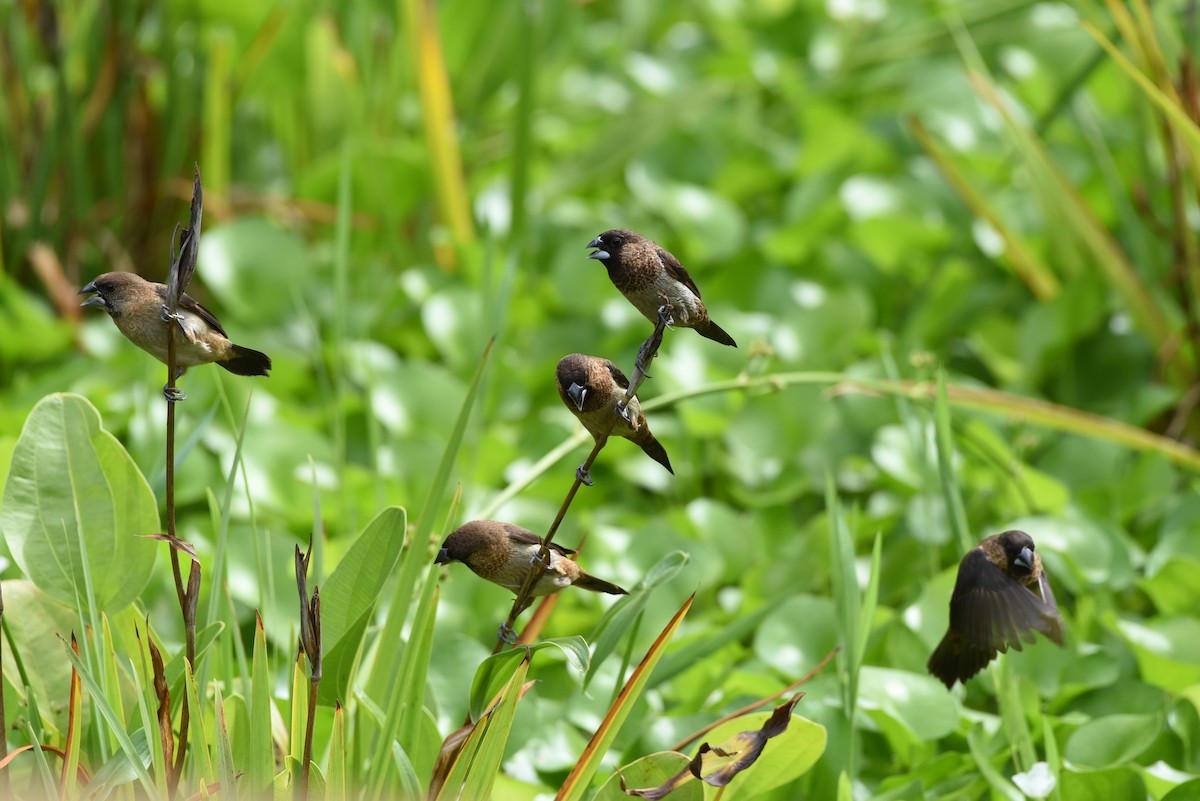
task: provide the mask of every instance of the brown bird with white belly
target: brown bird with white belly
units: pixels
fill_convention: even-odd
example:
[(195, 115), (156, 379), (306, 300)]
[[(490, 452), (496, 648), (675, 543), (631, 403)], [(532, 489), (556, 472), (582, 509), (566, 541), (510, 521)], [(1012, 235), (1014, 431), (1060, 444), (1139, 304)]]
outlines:
[(656, 324), (662, 318), (668, 325), (695, 329), (700, 335), (725, 345), (736, 347), (736, 341), (711, 319), (695, 283), (676, 257), (646, 237), (628, 229), (611, 229), (594, 238), (587, 246), (596, 250), (587, 257), (604, 263), (612, 283), (647, 319)]
[[(434, 562), (440, 565), (461, 561), (479, 577), (515, 592), (519, 591), (529, 573), (535, 569), (542, 540), (533, 532), (513, 524), (490, 520), (475, 520), (465, 524), (447, 536)], [(588, 574), (575, 562), (568, 558), (574, 551), (552, 542), (549, 546), (550, 565), (532, 589), (534, 597), (556, 593), (570, 585), (595, 592), (620, 595), (627, 594), (623, 588)]]
[[(649, 456), (673, 474), (669, 458), (664, 448), (651, 432), (637, 397), (632, 397), (622, 413), (617, 405), (624, 400), (630, 382), (620, 369), (610, 360), (582, 354), (570, 354), (559, 361), (556, 370), (556, 386), (560, 397), (567, 407), (592, 435), (597, 442), (604, 436), (619, 436), (634, 442)], [(591, 480), (581, 468), (577, 474), (582, 482), (590, 485)]]
[[(92, 294), (80, 305), (100, 308), (108, 313), (119, 330), (132, 342), (165, 364), (167, 360), (167, 324), (162, 318), (166, 292), (166, 285), (148, 281), (135, 274), (126, 272), (109, 272), (99, 276), (80, 290), (79, 294)], [(232, 343), (217, 318), (191, 296), (184, 294), (178, 304), (179, 335), (176, 339), (176, 360), (179, 378), (189, 367), (211, 363), (215, 363), (232, 373), (245, 376), (267, 375), (272, 365), (267, 354)]]

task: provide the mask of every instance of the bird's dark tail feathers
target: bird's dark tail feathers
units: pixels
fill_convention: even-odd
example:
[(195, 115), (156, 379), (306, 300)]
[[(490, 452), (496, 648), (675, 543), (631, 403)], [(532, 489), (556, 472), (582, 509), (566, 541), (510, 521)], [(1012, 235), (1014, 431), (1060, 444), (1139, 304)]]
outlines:
[(646, 436), (636, 441), (645, 453), (668, 470), (673, 476), (674, 472), (665, 449), (660, 442), (656, 439), (643, 427)]
[(949, 690), (957, 680), (964, 683), (985, 667), (995, 655), (994, 651), (989, 654), (986, 650), (982, 650), (960, 637), (954, 637), (953, 632), (949, 632), (942, 640), (927, 662), (929, 672), (943, 682)]
[(585, 573), (579, 578), (573, 582), (573, 586), (595, 592), (619, 595), (627, 594), (626, 590), (612, 583)]
[(232, 358), (219, 362), (220, 366), (232, 373), (244, 376), (266, 376), (272, 365), (270, 357), (261, 352), (234, 344), (231, 348), (233, 354)]
[(709, 339), (728, 346), (737, 347), (737, 343), (730, 335), (714, 322), (710, 319), (703, 324), (695, 327), (695, 329), (699, 334)]

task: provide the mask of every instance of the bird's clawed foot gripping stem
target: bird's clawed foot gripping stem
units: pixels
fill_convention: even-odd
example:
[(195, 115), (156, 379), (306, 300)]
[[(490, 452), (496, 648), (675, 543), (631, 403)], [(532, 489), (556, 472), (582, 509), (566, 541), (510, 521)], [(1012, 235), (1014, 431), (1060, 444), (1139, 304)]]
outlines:
[(586, 486), (593, 486), (594, 482), (589, 473), (582, 464), (576, 468), (576, 480), (580, 483)]
[(168, 385), (164, 385), (162, 392), (166, 400), (171, 403), (183, 401), (187, 399), (186, 393), (177, 387), (175, 387)]
[(506, 644), (511, 646), (516, 644), (517, 640), (517, 636), (513, 628), (506, 623), (502, 623), (497, 630), (497, 635), (500, 640)]

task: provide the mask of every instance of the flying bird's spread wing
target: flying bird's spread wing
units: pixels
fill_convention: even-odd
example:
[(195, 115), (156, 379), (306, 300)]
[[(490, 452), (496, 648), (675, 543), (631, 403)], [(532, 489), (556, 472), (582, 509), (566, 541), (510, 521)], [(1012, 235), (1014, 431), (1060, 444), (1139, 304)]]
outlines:
[(670, 276), (684, 285), (698, 298), (702, 297), (697, 287), (687, 271), (676, 258), (669, 252), (659, 247), (656, 250), (657, 255), (663, 267)]
[(1053, 595), (1043, 573), (1040, 581), (1045, 601), (990, 561), (982, 550), (970, 551), (961, 563), (950, 606), (950, 629), (978, 649), (1005, 652), (1009, 646), (1022, 651), (1021, 641), (1034, 642), (1033, 631), (1040, 631), (1061, 645), (1062, 637)]

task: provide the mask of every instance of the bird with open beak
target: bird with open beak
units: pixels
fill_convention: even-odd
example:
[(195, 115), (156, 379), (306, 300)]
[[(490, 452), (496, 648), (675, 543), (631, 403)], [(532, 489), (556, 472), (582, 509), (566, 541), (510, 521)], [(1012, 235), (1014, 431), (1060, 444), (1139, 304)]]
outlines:
[(1022, 641), (1034, 643), (1034, 631), (1039, 631), (1059, 645), (1063, 645), (1063, 626), (1056, 601), (1031, 537), (1023, 531), (1010, 530), (986, 539), (968, 553), (960, 563), (956, 583), (950, 600), (949, 629), (927, 662), (927, 669), (950, 689), (957, 680), (965, 683), (999, 654), (1011, 648), (1022, 651)]
[(656, 324), (661, 318), (667, 325), (694, 329), (702, 336), (728, 346), (736, 347), (736, 341), (711, 319), (695, 283), (676, 257), (646, 237), (628, 229), (611, 229), (595, 237), (586, 247), (596, 249), (587, 257), (604, 263), (612, 283), (647, 319)]
[[(91, 295), (80, 305), (104, 309), (125, 337), (163, 363), (167, 364), (167, 324), (162, 317), (167, 288), (164, 284), (147, 281), (136, 274), (125, 272), (110, 272), (101, 275), (83, 287), (78, 293)], [(176, 347), (177, 379), (190, 367), (214, 362), (234, 374), (247, 376), (268, 375), (272, 360), (264, 353), (232, 343), (217, 318), (192, 297), (184, 293), (178, 304)]]

